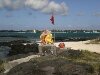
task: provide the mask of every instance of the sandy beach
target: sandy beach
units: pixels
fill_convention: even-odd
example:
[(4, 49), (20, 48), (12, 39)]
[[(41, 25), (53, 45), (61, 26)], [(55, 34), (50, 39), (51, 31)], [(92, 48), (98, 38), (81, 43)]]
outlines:
[[(85, 44), (89, 42), (90, 41), (80, 41), (78, 42), (63, 42), (65, 43), (65, 47), (68, 48), (74, 49), (76, 50), (80, 49), (78, 50), (88, 50), (88, 51), (100, 53), (100, 44)], [(58, 48), (58, 46), (60, 42), (57, 42), (53, 44), (56, 45)]]

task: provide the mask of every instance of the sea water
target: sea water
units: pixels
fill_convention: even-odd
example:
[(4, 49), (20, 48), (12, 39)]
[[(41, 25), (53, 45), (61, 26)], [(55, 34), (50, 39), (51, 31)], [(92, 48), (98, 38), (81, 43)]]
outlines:
[[(41, 32), (34, 33), (30, 32), (0, 32), (0, 42), (4, 42), (2, 41), (6, 42), (7, 41), (20, 40), (18, 39), (23, 40), (35, 41), (33, 40), (38, 41), (39, 41), (40, 36)], [(100, 33), (91, 33), (77, 32), (76, 33), (70, 32), (53, 32), (52, 35), (53, 33), (53, 37), (58, 38), (62, 38), (66, 39), (71, 38), (91, 38), (89, 39), (94, 38), (100, 38)]]
[(8, 41), (9, 43), (9, 41), (18, 40), (26, 40), (31, 41), (39, 39), (39, 37), (40, 33), (26, 33), (12, 32), (0, 32), (0, 42), (4, 42)]

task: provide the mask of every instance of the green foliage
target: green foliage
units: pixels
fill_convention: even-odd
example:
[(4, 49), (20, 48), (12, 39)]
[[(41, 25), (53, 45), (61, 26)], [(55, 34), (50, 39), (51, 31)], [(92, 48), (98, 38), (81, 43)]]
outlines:
[(0, 73), (4, 71), (3, 61), (1, 59), (0, 62)]
[(60, 53), (59, 52), (59, 56), (66, 57), (70, 59), (78, 59), (82, 57), (82, 51), (78, 50), (67, 50), (65, 51), (64, 51)]
[(96, 38), (98, 39), (90, 40), (91, 41), (85, 44), (100, 44), (100, 38)]
[[(92, 52), (87, 51), (73, 50), (66, 50), (68, 51), (64, 51), (58, 54), (58, 56), (44, 56), (37, 58), (31, 59), (29, 62), (21, 64), (18, 66), (13, 68), (8, 74), (9, 75), (16, 75), (15, 72), (15, 70), (17, 74), (18, 72), (18, 75), (27, 75), (27, 73), (29, 74), (28, 75), (34, 74), (39, 75), (47, 75), (52, 72), (52, 74), (51, 75), (53, 74), (58, 75), (99, 75), (100, 73), (100, 54)], [(27, 72), (26, 74), (24, 71), (27, 70)], [(33, 72), (31, 73), (28, 72)]]
[[(91, 73), (90, 75), (92, 75), (92, 73), (95, 75), (95, 72), (99, 70), (100, 68), (100, 54), (94, 52), (90, 52), (85, 50), (86, 51), (82, 50), (68, 50), (60, 53), (59, 53), (57, 57), (53, 56), (43, 57), (36, 59), (32, 60), (34, 61), (34, 60), (38, 62), (40, 65), (41, 67), (41, 65), (44, 66), (49, 65), (50, 66), (54, 66), (58, 71), (58, 69), (62, 71), (65, 70), (65, 69), (69, 71), (69, 73), (71, 73), (70, 70), (67, 69), (69, 69), (71, 66), (71, 64), (73, 68), (70, 68), (74, 70), (75, 68), (76, 67), (78, 66), (78, 69), (80, 69), (86, 73), (88, 74)], [(60, 72), (59, 72), (60, 74), (62, 73)], [(76, 64), (77, 66), (75, 66)]]

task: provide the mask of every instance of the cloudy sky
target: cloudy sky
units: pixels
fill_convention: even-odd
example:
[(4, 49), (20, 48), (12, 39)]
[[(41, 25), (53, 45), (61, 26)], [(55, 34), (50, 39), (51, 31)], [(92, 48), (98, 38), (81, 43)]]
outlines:
[[(0, 30), (17, 30), (40, 29), (100, 29), (100, 0), (0, 0)], [(55, 21), (55, 25), (52, 25), (50, 21), (50, 16), (51, 18), (52, 13), (54, 13)]]

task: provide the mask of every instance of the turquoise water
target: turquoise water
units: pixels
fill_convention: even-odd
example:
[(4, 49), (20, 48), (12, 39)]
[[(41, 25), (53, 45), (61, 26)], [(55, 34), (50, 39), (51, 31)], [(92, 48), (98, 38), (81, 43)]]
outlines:
[(57, 36), (55, 37), (61, 37), (70, 38), (77, 37), (84, 38), (88, 37), (93, 38), (100, 37), (100, 33), (84, 33), (80, 32), (82, 33), (58, 33), (54, 34)]
[(6, 41), (19, 40), (19, 39), (24, 40), (32, 40), (30, 41), (38, 40), (40, 35), (40, 33), (24, 33), (20, 32), (22, 33), (18, 32), (0, 32), (0, 40), (1, 42)]
[[(33, 41), (34, 40), (39, 40), (40, 34), (42, 33), (38, 32), (36, 33), (28, 32), (0, 32), (0, 41), (7, 41), (20, 39), (24, 39)], [(62, 38), (66, 39), (73, 38), (96, 38), (100, 37), (100, 33), (87, 33), (81, 32), (75, 33), (69, 32), (66, 32), (62, 33), (53, 33), (53, 36), (56, 38)]]

